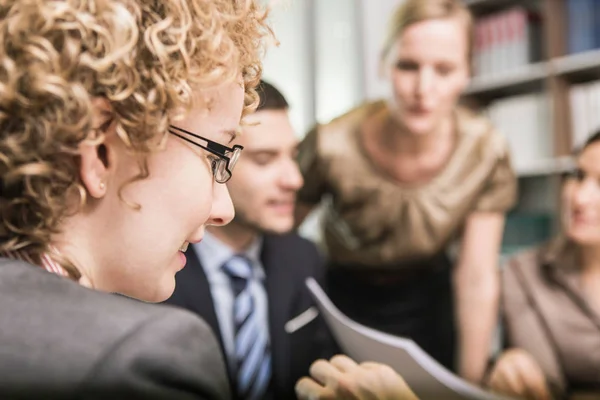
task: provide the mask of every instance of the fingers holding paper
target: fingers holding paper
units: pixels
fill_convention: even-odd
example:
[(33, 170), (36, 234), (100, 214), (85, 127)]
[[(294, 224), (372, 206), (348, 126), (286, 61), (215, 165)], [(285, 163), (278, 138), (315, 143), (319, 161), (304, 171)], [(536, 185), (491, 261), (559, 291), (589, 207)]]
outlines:
[(324, 400), (337, 399), (360, 400), (418, 400), (415, 395), (400, 376), (390, 367), (376, 363), (366, 363), (358, 364), (346, 356), (335, 356), (330, 361), (320, 360), (312, 364), (310, 371), (311, 378), (307, 377), (301, 379), (296, 386), (297, 397), (302, 400)]
[(530, 400), (549, 400), (552, 398), (549, 391), (544, 374), (535, 360), (526, 352), (520, 349), (512, 349), (503, 353), (496, 363), (490, 375), (488, 383), (491, 389), (501, 394), (510, 395)]

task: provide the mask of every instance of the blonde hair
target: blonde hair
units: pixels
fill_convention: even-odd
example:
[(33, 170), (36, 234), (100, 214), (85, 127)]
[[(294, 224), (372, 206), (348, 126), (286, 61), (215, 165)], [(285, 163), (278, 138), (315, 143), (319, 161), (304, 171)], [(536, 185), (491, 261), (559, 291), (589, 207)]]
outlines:
[[(44, 253), (56, 257), (50, 247), (51, 236), (58, 232), (61, 221), (72, 211), (71, 199), (79, 197), (85, 202), (85, 190), (79, 179), (78, 164), (78, 147), (84, 141), (100, 139), (92, 124), (92, 100), (99, 95), (110, 102), (117, 134), (140, 160), (139, 180), (148, 176), (146, 156), (161, 146), (173, 113), (180, 114), (191, 106), (192, 88), (210, 87), (242, 76), (246, 94), (244, 115), (254, 110), (259, 101), (255, 89), (260, 79), (263, 36), (271, 32), (265, 22), (266, 12), (253, 0), (85, 0), (0, 0), (0, 220), (0, 252), (23, 250), (37, 263)], [(79, 278), (77, 270), (65, 260), (60, 259), (73, 278)]]
[(456, 18), (460, 20), (464, 23), (468, 42), (468, 60), (471, 61), (473, 50), (473, 18), (471, 13), (462, 0), (405, 0), (394, 12), (390, 20), (381, 53), (381, 61), (385, 60), (388, 56), (399, 36), (410, 26), (416, 23), (433, 19)]

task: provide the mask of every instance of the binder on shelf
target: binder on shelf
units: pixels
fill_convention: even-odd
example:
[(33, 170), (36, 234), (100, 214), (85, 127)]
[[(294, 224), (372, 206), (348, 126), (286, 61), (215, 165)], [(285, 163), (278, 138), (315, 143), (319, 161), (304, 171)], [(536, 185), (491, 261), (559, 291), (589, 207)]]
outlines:
[(569, 98), (571, 114), (571, 121), (572, 143), (574, 150), (580, 148), (589, 137), (600, 129), (600, 100), (600, 81), (593, 81), (586, 83), (572, 85), (569, 90)]
[(492, 76), (509, 72), (522, 66), (542, 60), (541, 48), (542, 50), (541, 19), (538, 14), (520, 6), (516, 6), (500, 12), (486, 16), (476, 21), (475, 26), (475, 76)]
[(597, 0), (566, 0), (567, 22), (567, 36), (568, 52), (572, 54), (591, 50), (600, 46), (600, 40), (596, 37), (597, 28), (595, 23), (596, 13), (599, 9)]
[(512, 162), (515, 169), (520, 170), (527, 170), (530, 166), (552, 158), (554, 153), (550, 122), (551, 118), (551, 108), (548, 95), (544, 93), (532, 93), (499, 99), (489, 104), (487, 114), (496, 129), (506, 136), (510, 149)]

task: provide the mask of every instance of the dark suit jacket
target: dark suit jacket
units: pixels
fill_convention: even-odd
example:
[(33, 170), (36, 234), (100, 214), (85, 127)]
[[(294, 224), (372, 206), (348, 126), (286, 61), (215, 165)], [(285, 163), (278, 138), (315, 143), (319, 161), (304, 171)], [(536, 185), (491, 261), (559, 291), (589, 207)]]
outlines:
[[(295, 234), (281, 236), (268, 235), (264, 237), (261, 260), (265, 269), (271, 343), (273, 376), (271, 384), (271, 392), (274, 399), (282, 400), (295, 398), (294, 387), (297, 380), (308, 373), (311, 363), (317, 359), (331, 357), (337, 350), (323, 320), (320, 316), (291, 334), (285, 331), (284, 326), (288, 321), (298, 316), (315, 305), (304, 283), (307, 276), (320, 280), (323, 266), (321, 257), (313, 244)], [(184, 307), (198, 314), (211, 325), (218, 334), (223, 354), (225, 354), (216, 313), (207, 278), (194, 250), (190, 247), (187, 254), (188, 260), (186, 267), (176, 275), (176, 289), (168, 303)]]
[(230, 397), (225, 365), (216, 340), (209, 327), (195, 315), (176, 308), (145, 303), (119, 295), (98, 292), (29, 264), (0, 257), (0, 399), (226, 399)]

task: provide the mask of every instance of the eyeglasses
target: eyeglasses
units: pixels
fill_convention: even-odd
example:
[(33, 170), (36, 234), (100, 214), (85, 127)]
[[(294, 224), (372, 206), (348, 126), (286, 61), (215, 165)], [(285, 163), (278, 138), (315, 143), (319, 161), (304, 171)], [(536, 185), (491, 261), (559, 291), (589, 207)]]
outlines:
[[(221, 183), (225, 183), (231, 178), (233, 170), (243, 149), (243, 147), (239, 145), (235, 145), (231, 148), (180, 128), (171, 125), (168, 132), (186, 141), (207, 151), (216, 156), (210, 158), (212, 171), (216, 182)], [(194, 138), (207, 142), (206, 147), (183, 135), (188, 135)]]

